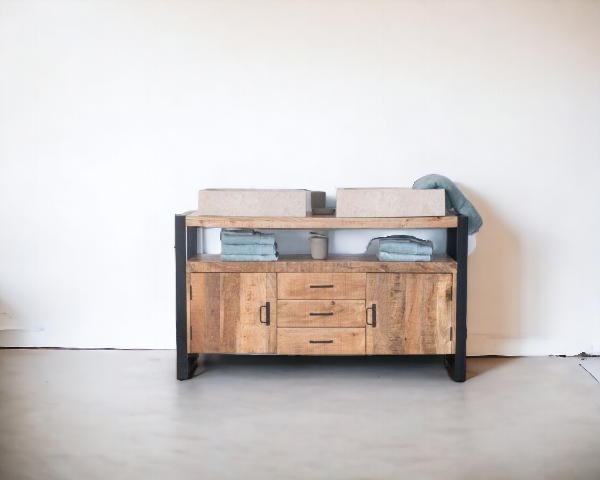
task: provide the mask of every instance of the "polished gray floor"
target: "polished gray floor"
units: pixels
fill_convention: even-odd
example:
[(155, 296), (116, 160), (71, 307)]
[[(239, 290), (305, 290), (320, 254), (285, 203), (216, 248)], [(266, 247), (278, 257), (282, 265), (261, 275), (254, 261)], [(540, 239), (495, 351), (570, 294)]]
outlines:
[(587, 370), (600, 367), (600, 358), (478, 358), (468, 360), (469, 379), (461, 385), (450, 381), (438, 357), (334, 358), (242, 356), (208, 357), (204, 373), (183, 383), (175, 380), (175, 351), (0, 350), (0, 479), (201, 479), (456, 479), (467, 480), (498, 479), (600, 479), (600, 385)]

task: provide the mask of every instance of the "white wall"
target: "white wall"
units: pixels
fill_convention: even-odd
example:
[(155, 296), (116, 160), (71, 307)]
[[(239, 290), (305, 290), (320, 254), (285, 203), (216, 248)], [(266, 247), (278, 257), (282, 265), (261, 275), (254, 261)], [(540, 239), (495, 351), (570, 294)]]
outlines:
[(209, 187), (263, 187), (323, 189), (333, 196), (336, 187), (407, 186), (423, 174), (441, 173), (455, 180), (485, 218), (475, 253), (469, 259), (468, 354), (553, 354), (600, 353), (600, 272), (598, 207), (600, 203), (600, 13), (599, 1), (419, 1), (329, 0), (309, 1), (132, 1), (0, 1), (0, 278), (1, 324), (18, 330), (0, 331), (0, 345), (76, 347), (175, 348), (173, 214), (195, 208), (197, 190)]

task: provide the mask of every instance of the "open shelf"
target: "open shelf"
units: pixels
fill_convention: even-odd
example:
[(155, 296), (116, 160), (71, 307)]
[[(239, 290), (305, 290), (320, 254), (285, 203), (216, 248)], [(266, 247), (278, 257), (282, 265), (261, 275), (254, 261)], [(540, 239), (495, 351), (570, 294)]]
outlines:
[(188, 259), (188, 272), (192, 273), (205, 272), (260, 272), (273, 273), (294, 272), (298, 273), (319, 272), (367, 272), (426, 273), (456, 273), (456, 261), (446, 254), (434, 255), (430, 262), (381, 262), (374, 255), (358, 254), (354, 255), (332, 254), (325, 260), (314, 260), (308, 255), (283, 255), (276, 261), (254, 262), (222, 261), (219, 254), (203, 254)]

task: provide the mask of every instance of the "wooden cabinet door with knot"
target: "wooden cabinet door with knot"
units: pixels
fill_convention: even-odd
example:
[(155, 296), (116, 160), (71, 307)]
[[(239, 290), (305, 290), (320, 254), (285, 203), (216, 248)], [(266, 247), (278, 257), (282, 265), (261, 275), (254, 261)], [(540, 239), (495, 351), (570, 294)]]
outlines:
[(276, 353), (276, 303), (277, 279), (275, 273), (191, 273), (189, 281), (189, 353)]
[(453, 334), (454, 315), (453, 282), (454, 276), (450, 274), (410, 273), (368, 273), (366, 288), (366, 354), (452, 354), (454, 347)]

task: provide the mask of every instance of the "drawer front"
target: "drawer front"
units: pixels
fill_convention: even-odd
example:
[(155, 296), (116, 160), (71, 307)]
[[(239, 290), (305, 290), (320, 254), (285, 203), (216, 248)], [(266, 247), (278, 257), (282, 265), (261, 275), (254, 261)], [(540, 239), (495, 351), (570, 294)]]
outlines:
[(326, 299), (365, 299), (366, 273), (311, 273), (307, 274), (297, 273), (282, 273), (278, 275), (278, 299), (305, 299), (309, 300)]
[(365, 304), (363, 300), (280, 300), (277, 304), (278, 327), (365, 327)]
[(300, 355), (365, 355), (365, 328), (277, 328), (277, 354)]

